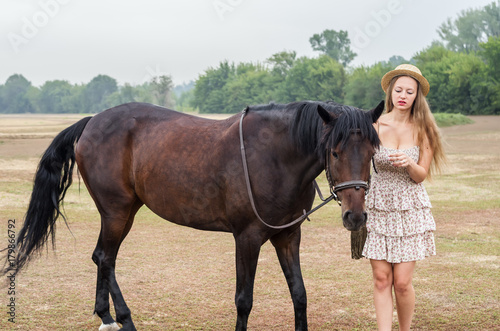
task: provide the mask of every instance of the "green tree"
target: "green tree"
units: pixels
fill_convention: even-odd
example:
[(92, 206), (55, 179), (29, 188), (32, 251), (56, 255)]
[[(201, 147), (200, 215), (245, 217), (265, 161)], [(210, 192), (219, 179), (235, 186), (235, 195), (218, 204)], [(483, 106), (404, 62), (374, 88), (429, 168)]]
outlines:
[(487, 41), (489, 36), (500, 36), (500, 0), (490, 4), (481, 9), (470, 9), (462, 11), (457, 18), (453, 20), (450, 18), (439, 27), (438, 32), (441, 38), (445, 43), (447, 48), (454, 51), (469, 53), (480, 49), (479, 44)]
[(333, 59), (340, 63), (345, 67), (354, 59), (357, 54), (352, 51), (350, 47), (350, 40), (348, 36), (348, 32), (343, 30), (338, 31), (332, 30), (325, 30), (320, 34), (314, 34), (309, 40), (313, 50), (321, 52), (327, 55)]
[(69, 82), (60, 80), (46, 81), (41, 87), (38, 97), (38, 101), (39, 111), (42, 113), (75, 113), (82, 111), (81, 106), (78, 102), (78, 98), (75, 98), (76, 92), (74, 87)]
[(438, 61), (444, 57), (449, 56), (452, 52), (445, 47), (441, 42), (434, 41), (430, 46), (419, 52), (417, 52), (413, 59), (420, 70), (425, 70), (426, 65), (432, 65), (432, 63)]
[(174, 87), (172, 96), (175, 103), (175, 109), (179, 111), (188, 112), (192, 112), (196, 109), (190, 105), (194, 102), (194, 91), (195, 81), (188, 81), (190, 82), (177, 85)]
[(5, 102), (3, 97), (4, 91), (4, 86), (2, 85), (0, 85), (0, 113), (5, 113), (5, 110), (7, 106), (6, 100)]
[(198, 108), (201, 113), (220, 113), (224, 107), (225, 101), (224, 95), (222, 89), (236, 74), (236, 70), (234, 64), (229, 64), (228, 60), (220, 63), (218, 68), (209, 68), (202, 76), (201, 74), (195, 84), (193, 104), (193, 107)]
[(108, 97), (109, 96), (118, 90), (118, 86), (116, 80), (106, 75), (98, 75), (89, 82), (86, 86), (85, 90), (83, 94), (84, 99), (85, 111), (89, 113), (96, 113), (101, 111), (112, 106), (106, 102)]
[(137, 89), (133, 86), (125, 82), (124, 86), (119, 87), (120, 99), (118, 100), (119, 104), (127, 103), (129, 102), (133, 102), (137, 100), (138, 93)]
[(75, 113), (85, 113), (86, 111), (84, 101), (84, 93), (87, 86), (83, 84), (71, 85), (71, 94), (68, 96), (62, 99), (62, 109), (67, 110), (64, 112)]
[(450, 70), (448, 91), (452, 96), (450, 108), (454, 110), (453, 112), (459, 112), (463, 114), (479, 115), (488, 114), (492, 112), (488, 90), (487, 68), (484, 62), (478, 56), (470, 54), (458, 53), (449, 58), (449, 66)]
[(395, 68), (398, 64), (394, 65), (393, 62), (388, 63), (386, 62), (380, 62), (372, 66), (363, 66), (355, 68), (351, 74), (349, 75), (348, 82), (345, 87), (345, 103), (362, 109), (371, 109), (382, 100), (385, 100), (385, 93), (381, 86), (381, 77), (387, 72)]
[(131, 87), (132, 91), (128, 94), (130, 95), (121, 96), (121, 103), (134, 101), (138, 102), (153, 103), (155, 102), (153, 94), (151, 92), (151, 86), (150, 82), (144, 82), (143, 84)]
[(487, 66), (488, 76), (487, 74), (488, 90), (492, 109), (494, 114), (500, 114), (500, 35), (495, 37), (490, 37), (488, 42), (480, 44), (480, 46), (482, 49), (479, 53), (486, 62)]
[(173, 87), (173, 82), (171, 76), (167, 75), (161, 75), (163, 76), (153, 77), (150, 83), (150, 85), (154, 98), (155, 103), (161, 106), (170, 107), (174, 106), (173, 100), (171, 95)]
[(265, 61), (271, 65), (271, 73), (279, 77), (284, 78), (289, 71), (293, 66), (296, 60), (297, 53), (294, 51), (285, 51), (274, 54)]
[(492, 76), (497, 78), (495, 79), (500, 79), (500, 37), (490, 37), (487, 43), (480, 43), (481, 50), (479, 53), (486, 61), (489, 67)]
[(479, 10), (469, 9), (462, 12), (457, 19), (453, 20), (450, 18), (438, 28), (438, 32), (440, 36), (446, 43), (447, 48), (454, 51), (463, 52), (469, 52), (478, 50), (478, 46), (482, 39), (483, 35), (483, 25), (481, 19), (481, 13)]
[(496, 37), (500, 36), (500, 0), (497, 0), (497, 2), (493, 2), (490, 4), (485, 6), (483, 12), (482, 17), (484, 25), (485, 32), (488, 37)]
[[(106, 97), (105, 103), (107, 107), (110, 107), (130, 102), (140, 101), (141, 91), (144, 88), (141, 86), (133, 86), (127, 83), (122, 86), (118, 86), (118, 90)], [(152, 93), (147, 92), (148, 96)], [(148, 89), (149, 91), (149, 85), (147, 85)], [(152, 96), (151, 98), (148, 100), (152, 100)]]
[(284, 82), (279, 88), (277, 92), (277, 101), (282, 102), (289, 102), (303, 100), (319, 100), (323, 101), (332, 100), (339, 102), (343, 102), (343, 89), (346, 82), (346, 73), (344, 67), (334, 59), (325, 55), (323, 55), (318, 58), (312, 58), (302, 57), (298, 59), (295, 64), (288, 73)]
[(401, 64), (408, 63), (413, 63), (413, 61), (412, 60), (408, 61), (401, 56), (391, 56), (388, 61), (383, 61), (382, 63), (387, 65), (394, 69), (396, 67)]
[[(273, 94), (275, 87), (272, 74), (261, 65), (245, 64), (240, 64), (237, 68), (238, 74), (224, 86), (223, 91), (225, 98), (225, 102), (224, 113), (235, 113), (250, 105), (267, 103), (273, 100)], [(246, 69), (241, 70), (240, 66)]]
[(490, 114), (494, 111), (489, 90), (488, 73), (487, 67), (483, 60), (474, 54), (460, 53), (449, 51), (438, 45), (435, 45), (419, 53), (414, 57), (419, 67), (429, 82), (431, 87), (429, 94), (427, 98), (434, 112), (461, 113), (467, 115), (475, 115)]
[(194, 88), (192, 89), (181, 91), (180, 94), (175, 94), (173, 95), (176, 106), (176, 110), (184, 112), (191, 112), (195, 111), (195, 108), (191, 106), (194, 100)]
[(23, 76), (19, 74), (14, 74), (7, 79), (5, 84), (0, 91), (1, 92), (0, 99), (0, 105), (2, 105), (1, 113), (33, 113), (37, 110), (33, 101), (36, 97), (38, 90)]

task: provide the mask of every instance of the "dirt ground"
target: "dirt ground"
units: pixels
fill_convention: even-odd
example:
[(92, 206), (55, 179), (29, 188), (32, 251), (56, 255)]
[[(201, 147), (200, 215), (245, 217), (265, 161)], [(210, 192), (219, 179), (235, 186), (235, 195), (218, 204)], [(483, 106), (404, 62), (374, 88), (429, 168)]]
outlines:
[(498, 116), (473, 116), (474, 123), (472, 124), (448, 127), (441, 129), (446, 143), (446, 149), (448, 154), (467, 154), (476, 156), (481, 154), (496, 155), (500, 155), (500, 144), (498, 143), (500, 140), (500, 121)]
[[(445, 172), (426, 185), (434, 207), (433, 211), (438, 228), (435, 235), (438, 255), (419, 263), (414, 279), (417, 301), (413, 330), (495, 330), (500, 322), (500, 248), (500, 116), (473, 116), (474, 124), (446, 128), (442, 130), (450, 163)], [(139, 330), (232, 330), (236, 317), (234, 302), (235, 273), (233, 237), (227, 234), (199, 231), (174, 225), (162, 220), (145, 208), (139, 212), (132, 230), (122, 245), (117, 262), (117, 278)], [(5, 314), (0, 313), (0, 329), (35, 330), (97, 330), (101, 322), (92, 314), (94, 304), (96, 269), (90, 258), (99, 232), (99, 216), (83, 184), (76, 179), (64, 202), (70, 230), (59, 221), (56, 250), (50, 248), (16, 279), (16, 324), (9, 323)], [(349, 235), (340, 224), (338, 207), (330, 203), (303, 226), (301, 253), (302, 270), (308, 293), (308, 317), (310, 330), (372, 330), (376, 328), (372, 296), (371, 270), (367, 260), (350, 260)], [(7, 226), (9, 219), (16, 219), (19, 229), (30, 196), (33, 178), (40, 156), (56, 134), (83, 116), (79, 115), (0, 115), (0, 246), (7, 242)], [(261, 252), (255, 285), (254, 305), (249, 322), (249, 330), (293, 330), (293, 309), (287, 286), (271, 245), (266, 242)], [(0, 303), (4, 310), (10, 298), (6, 289), (1, 289)], [(322, 178), (320, 184), (326, 186), (326, 181)]]

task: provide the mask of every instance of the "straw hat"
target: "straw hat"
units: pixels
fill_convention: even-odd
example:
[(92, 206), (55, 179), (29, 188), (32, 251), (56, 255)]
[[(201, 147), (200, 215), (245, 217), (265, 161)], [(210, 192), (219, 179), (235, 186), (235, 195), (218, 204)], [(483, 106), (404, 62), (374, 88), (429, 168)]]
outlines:
[(385, 93), (391, 82), (392, 78), (399, 76), (409, 76), (413, 78), (419, 82), (423, 93), (425, 97), (429, 93), (430, 86), (426, 78), (423, 77), (420, 70), (417, 67), (410, 64), (402, 64), (397, 66), (394, 70), (390, 71), (384, 75), (381, 81), (381, 85)]

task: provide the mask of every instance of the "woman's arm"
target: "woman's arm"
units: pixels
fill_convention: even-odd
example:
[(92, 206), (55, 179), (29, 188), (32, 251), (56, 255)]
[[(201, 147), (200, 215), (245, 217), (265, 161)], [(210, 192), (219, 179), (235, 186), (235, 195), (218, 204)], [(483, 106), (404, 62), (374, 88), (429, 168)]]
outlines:
[(417, 183), (423, 182), (427, 176), (429, 171), (430, 166), (433, 156), (433, 151), (426, 137), (423, 145), (418, 162), (416, 162), (405, 154), (403, 153), (396, 153), (389, 156), (391, 161), (395, 167), (406, 167), (411, 178)]

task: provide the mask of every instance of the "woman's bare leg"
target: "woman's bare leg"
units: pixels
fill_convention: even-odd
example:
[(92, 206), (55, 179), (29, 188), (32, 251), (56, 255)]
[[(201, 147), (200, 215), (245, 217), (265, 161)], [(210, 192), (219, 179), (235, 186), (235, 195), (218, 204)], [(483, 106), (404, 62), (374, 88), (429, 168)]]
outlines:
[(412, 284), (412, 280), (416, 262), (407, 262), (395, 264), (393, 273), (394, 279), (394, 290), (396, 298), (396, 304), (399, 324), (402, 331), (410, 330), (410, 328), (415, 307), (415, 293)]
[(393, 271), (392, 264), (384, 260), (370, 260), (371, 265), (372, 267), (374, 283), (374, 300), (378, 329), (381, 331), (392, 330), (393, 308), (392, 286), (393, 284)]

